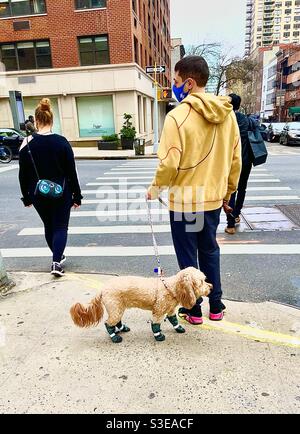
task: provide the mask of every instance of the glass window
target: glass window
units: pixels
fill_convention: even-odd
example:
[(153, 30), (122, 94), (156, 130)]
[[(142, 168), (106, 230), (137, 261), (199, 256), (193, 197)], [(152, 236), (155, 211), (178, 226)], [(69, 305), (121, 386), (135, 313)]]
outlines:
[(40, 68), (51, 68), (52, 65), (51, 60), (51, 56), (50, 45), (48, 41), (42, 41), (36, 43), (36, 53), (37, 67)]
[(25, 15), (30, 15), (31, 13), (30, 1), (24, 0), (11, 0), (11, 8), (12, 16)]
[(84, 66), (102, 64), (109, 64), (110, 62), (109, 55), (109, 51), (108, 40), (107, 36), (97, 36), (95, 37), (89, 37), (79, 38), (79, 46), (81, 65)]
[(106, 0), (75, 0), (75, 9), (84, 9), (101, 8), (105, 8), (106, 6)]
[(22, 70), (31, 69), (35, 69), (36, 65), (34, 47), (34, 43), (32, 42), (23, 42), (17, 44), (17, 52), (19, 63), (19, 69)]
[(0, 0), (0, 18), (3, 17), (18, 16), (38, 14), (46, 13), (46, 5), (45, 0)]
[(51, 68), (52, 66), (50, 45), (49, 41), (38, 41), (36, 42), (21, 42), (14, 44), (6, 44), (0, 45), (0, 59), (4, 64), (7, 71), (22, 70), (36, 69), (43, 68)]
[(5, 1), (0, 1), (0, 18), (3, 17), (9, 17), (10, 15), (10, 10), (9, 1), (7, 0)]
[[(31, 98), (33, 97), (23, 97), (24, 103), (25, 118), (28, 119), (29, 116), (32, 115), (34, 116), (35, 110), (39, 102), (44, 96), (44, 95), (40, 97)], [(53, 132), (58, 133), (56, 134), (61, 134), (61, 127), (59, 111), (58, 102), (57, 98), (48, 97), (51, 101), (52, 108), (54, 116)]]
[(115, 133), (113, 102), (112, 96), (92, 96), (88, 97), (80, 97), (76, 98), (79, 127), (79, 133), (80, 137), (101, 137), (104, 135), (110, 135)]
[(4, 64), (6, 68), (7, 71), (19, 70), (18, 69), (17, 57), (16, 52), (15, 45), (13, 44), (4, 44), (6, 45), (2, 45), (0, 50), (1, 54), (1, 60)]

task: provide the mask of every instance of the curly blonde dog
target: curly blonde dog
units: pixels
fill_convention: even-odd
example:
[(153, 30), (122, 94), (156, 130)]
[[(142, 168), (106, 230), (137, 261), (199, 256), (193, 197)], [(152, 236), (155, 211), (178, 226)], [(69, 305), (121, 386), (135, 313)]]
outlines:
[(137, 277), (130, 276), (126, 277), (119, 277), (111, 279), (102, 290), (100, 295), (93, 299), (87, 307), (79, 303), (72, 306), (70, 310), (71, 316), (75, 324), (80, 327), (87, 327), (96, 326), (102, 320), (104, 313), (104, 306), (108, 314), (106, 325), (107, 330), (113, 342), (117, 343), (123, 341), (118, 332), (126, 332), (131, 330), (122, 323), (122, 318), (126, 309), (133, 308), (140, 308), (146, 310), (152, 311), (152, 329), (154, 336), (157, 341), (162, 341), (166, 337), (161, 333), (160, 324), (167, 317), (177, 332), (182, 334), (185, 330), (178, 323), (176, 312), (177, 305), (180, 305), (188, 309), (193, 307), (201, 296), (208, 296), (213, 286), (206, 282), (206, 276), (196, 268), (190, 267), (181, 271), (176, 275), (171, 277), (162, 279)]

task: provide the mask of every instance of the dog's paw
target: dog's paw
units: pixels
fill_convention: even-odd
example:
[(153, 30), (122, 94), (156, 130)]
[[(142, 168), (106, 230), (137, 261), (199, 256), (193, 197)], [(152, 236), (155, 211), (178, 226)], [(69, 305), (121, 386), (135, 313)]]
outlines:
[(178, 334), (182, 334), (186, 332), (186, 331), (180, 324), (179, 327), (175, 328), (175, 330)]
[(155, 336), (155, 340), (158, 342), (160, 342), (165, 341), (166, 337), (165, 339), (165, 335), (161, 334), (157, 336)]
[(123, 339), (121, 336), (117, 335), (114, 335), (116, 336), (111, 337), (112, 342), (115, 343), (120, 343), (124, 340)]

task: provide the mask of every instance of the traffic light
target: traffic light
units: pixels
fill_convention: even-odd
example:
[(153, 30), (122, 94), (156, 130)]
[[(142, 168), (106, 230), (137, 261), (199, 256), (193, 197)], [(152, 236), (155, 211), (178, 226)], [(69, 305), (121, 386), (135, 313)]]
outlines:
[(162, 100), (167, 100), (172, 99), (172, 89), (168, 88), (164, 88), (166, 89), (162, 89), (160, 93), (161, 93), (160, 98)]

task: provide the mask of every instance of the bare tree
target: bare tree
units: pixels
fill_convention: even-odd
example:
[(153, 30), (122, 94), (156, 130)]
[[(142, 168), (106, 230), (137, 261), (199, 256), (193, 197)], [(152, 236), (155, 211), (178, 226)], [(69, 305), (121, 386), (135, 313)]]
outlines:
[(230, 53), (222, 52), (219, 56), (216, 63), (211, 68), (211, 79), (215, 80), (216, 86), (216, 95), (220, 94), (221, 90), (226, 89), (233, 87), (237, 83), (242, 83), (244, 86), (248, 83), (252, 82), (257, 65), (256, 62), (249, 58), (230, 57)]
[(210, 63), (210, 59), (213, 58), (219, 54), (221, 48), (221, 44), (216, 42), (210, 43), (202, 42), (204, 43), (202, 43), (198, 45), (192, 45), (188, 46), (186, 50), (186, 54), (187, 56), (192, 55), (202, 56), (203, 57)]
[(204, 42), (198, 45), (191, 45), (187, 47), (186, 55), (198, 55), (204, 57), (207, 61), (210, 68), (210, 76), (209, 83), (214, 89), (216, 95), (219, 95), (222, 90), (232, 88), (238, 83), (242, 83), (244, 85), (253, 81), (255, 71), (257, 67), (256, 62), (249, 58), (241, 58), (236, 56), (232, 56), (231, 52), (232, 50), (225, 47), (219, 42), (208, 43)]

